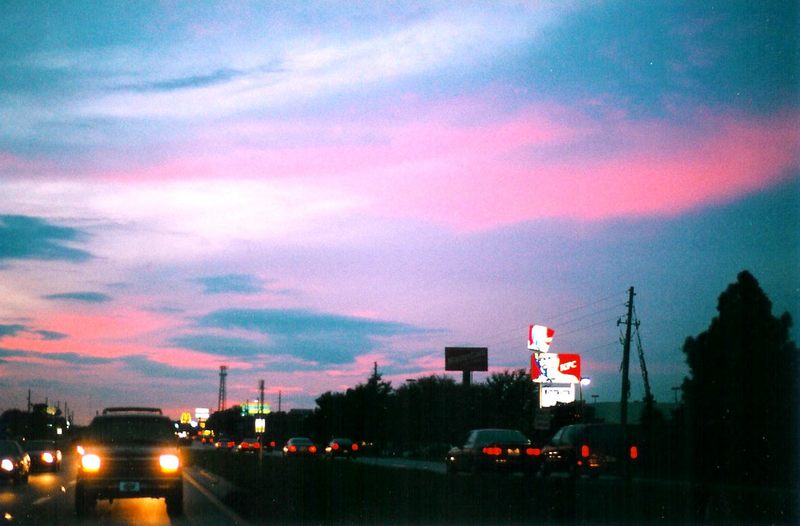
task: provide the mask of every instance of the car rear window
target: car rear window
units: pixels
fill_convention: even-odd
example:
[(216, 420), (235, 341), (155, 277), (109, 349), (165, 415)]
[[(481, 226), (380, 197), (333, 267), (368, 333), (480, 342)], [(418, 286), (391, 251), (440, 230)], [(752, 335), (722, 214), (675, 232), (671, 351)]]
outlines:
[(119, 444), (124, 443), (142, 444), (151, 443), (163, 443), (175, 440), (174, 430), (169, 419), (158, 417), (126, 416), (115, 416), (107, 418), (100, 417), (95, 419), (90, 426), (88, 435), (91, 440), (103, 443)]
[(513, 430), (505, 430), (499, 429), (497, 430), (489, 430), (481, 431), (476, 438), (476, 445), (484, 445), (495, 442), (518, 444), (527, 444), (528, 440), (521, 432)]

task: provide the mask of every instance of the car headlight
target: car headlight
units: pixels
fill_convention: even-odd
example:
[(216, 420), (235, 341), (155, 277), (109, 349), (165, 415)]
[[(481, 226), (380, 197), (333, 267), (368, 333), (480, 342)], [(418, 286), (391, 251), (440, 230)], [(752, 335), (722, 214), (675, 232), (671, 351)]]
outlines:
[(44, 452), (41, 456), (42, 461), (49, 464), (54, 462), (54, 457), (52, 453), (48, 452)]
[(180, 461), (177, 455), (171, 454), (164, 454), (159, 457), (159, 464), (163, 473), (172, 473), (177, 471), (180, 465)]
[(9, 472), (13, 471), (14, 467), (14, 463), (9, 459), (5, 458), (0, 463), (0, 468), (4, 470)]
[(84, 471), (92, 473), (99, 471), (101, 464), (100, 457), (95, 454), (84, 454), (81, 458), (81, 464)]
[(77, 445), (76, 450), (78, 453), (81, 456), (85, 454), (85, 450), (82, 445)]

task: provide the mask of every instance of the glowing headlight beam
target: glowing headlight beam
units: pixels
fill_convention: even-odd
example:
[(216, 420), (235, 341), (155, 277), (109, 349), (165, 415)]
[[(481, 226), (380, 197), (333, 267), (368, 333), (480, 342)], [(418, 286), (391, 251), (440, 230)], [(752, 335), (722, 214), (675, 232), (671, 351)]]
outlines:
[(84, 454), (81, 458), (81, 464), (85, 472), (95, 472), (99, 471), (101, 465), (101, 461), (98, 455), (92, 454)]
[(164, 454), (159, 457), (159, 463), (161, 468), (163, 472), (168, 473), (176, 472), (180, 465), (179, 459), (176, 455), (172, 454)]

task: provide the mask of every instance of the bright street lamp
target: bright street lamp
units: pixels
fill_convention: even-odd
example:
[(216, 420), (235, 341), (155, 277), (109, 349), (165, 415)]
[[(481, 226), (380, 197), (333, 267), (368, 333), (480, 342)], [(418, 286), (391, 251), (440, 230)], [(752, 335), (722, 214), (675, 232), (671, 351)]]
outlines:
[(579, 389), (580, 401), (583, 402), (583, 396), (582, 389), (583, 391), (583, 386), (587, 386), (591, 384), (591, 378), (589, 377), (581, 377), (580, 380), (579, 385)]

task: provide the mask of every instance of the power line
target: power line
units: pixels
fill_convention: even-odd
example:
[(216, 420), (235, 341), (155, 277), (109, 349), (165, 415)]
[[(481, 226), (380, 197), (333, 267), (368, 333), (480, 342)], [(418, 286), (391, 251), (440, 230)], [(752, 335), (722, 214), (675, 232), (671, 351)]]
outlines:
[[(546, 323), (549, 323), (568, 314), (597, 305), (616, 297), (620, 296), (620, 293), (616, 293), (591, 302), (565, 310), (550, 316), (541, 316)], [(608, 307), (594, 311), (588, 314), (559, 323), (559, 326), (563, 326), (595, 316), (603, 312), (622, 307), (624, 307), (625, 303), (617, 303)], [(528, 328), (529, 324), (499, 331), (484, 336), (486, 342), (490, 342), (493, 338), (509, 334), (513, 334), (518, 335)], [(584, 329), (576, 329), (567, 333), (559, 332), (561, 336), (582, 330)], [(515, 340), (518, 336), (496, 343), (500, 344)], [(593, 324), (585, 328), (591, 327), (597, 324)]]

